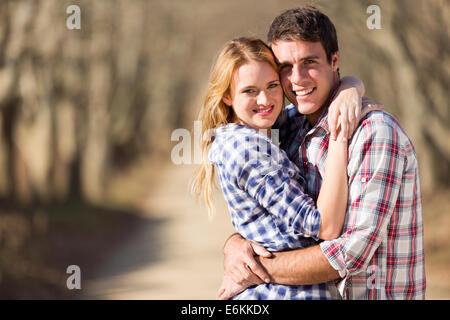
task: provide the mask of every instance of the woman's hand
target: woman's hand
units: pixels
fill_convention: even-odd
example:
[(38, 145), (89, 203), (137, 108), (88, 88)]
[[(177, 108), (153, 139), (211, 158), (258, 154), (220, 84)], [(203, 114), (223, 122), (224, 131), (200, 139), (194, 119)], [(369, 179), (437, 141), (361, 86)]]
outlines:
[(340, 142), (351, 138), (361, 119), (371, 111), (379, 110), (383, 110), (384, 106), (382, 104), (364, 97), (363, 97), (365, 90), (363, 83), (357, 78), (347, 76), (341, 79), (341, 83), (334, 99), (330, 105), (328, 115), (328, 124), (330, 132), (330, 136), (332, 140), (336, 140), (339, 129), (340, 131), (339, 138)]
[(362, 97), (364, 94), (364, 85), (359, 79), (352, 77), (345, 77), (341, 79), (341, 83), (334, 99), (330, 105), (328, 113), (328, 124), (332, 141), (336, 139), (339, 125), (343, 139), (350, 139), (359, 122), (361, 116), (362, 102)]
[(225, 245), (223, 250), (224, 254), (224, 279), (228, 278), (236, 284), (245, 288), (266, 282), (270, 282), (270, 278), (265, 270), (255, 259), (255, 255), (266, 257), (272, 256), (272, 254), (263, 247), (253, 242), (242, 238), (238, 233), (229, 238)]
[(384, 109), (384, 105), (376, 101), (363, 97), (362, 100), (362, 106), (361, 115), (361, 119), (366, 116), (369, 112), (378, 110), (379, 111)]

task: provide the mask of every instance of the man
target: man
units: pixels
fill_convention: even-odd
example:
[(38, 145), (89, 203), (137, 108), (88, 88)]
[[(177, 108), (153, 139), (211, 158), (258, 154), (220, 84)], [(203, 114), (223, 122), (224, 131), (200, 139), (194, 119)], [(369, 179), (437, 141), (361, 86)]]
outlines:
[[(341, 237), (302, 249), (272, 253), (236, 234), (230, 237), (224, 247), (226, 279), (218, 293), (219, 298), (226, 299), (248, 287), (265, 281), (288, 285), (304, 285), (328, 282), (335, 298), (352, 299), (424, 299), (426, 286), (424, 264), (422, 213), (417, 159), (411, 141), (395, 119), (385, 111), (373, 111), (362, 119), (349, 142), (349, 160), (348, 164), (349, 198), (345, 225)], [(280, 76), (285, 95), (294, 104), (287, 108), (287, 122), (280, 130), (281, 137), (288, 143), (284, 146), (290, 157), (299, 167), (307, 181), (307, 191), (313, 198), (317, 199), (325, 166), (329, 138), (328, 117), (337, 116), (328, 114), (328, 104), (333, 92), (339, 84), (339, 58), (337, 37), (334, 26), (328, 17), (313, 7), (308, 6), (289, 10), (274, 19), (268, 34), (268, 41), (280, 65)], [(289, 122), (301, 122), (300, 131), (289, 132)]]

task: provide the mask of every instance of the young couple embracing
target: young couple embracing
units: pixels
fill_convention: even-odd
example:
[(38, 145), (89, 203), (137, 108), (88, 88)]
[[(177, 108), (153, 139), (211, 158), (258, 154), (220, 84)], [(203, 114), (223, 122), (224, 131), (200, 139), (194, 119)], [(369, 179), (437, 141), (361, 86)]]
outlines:
[[(425, 299), (425, 284), (422, 211), (417, 158), (412, 143), (395, 118), (384, 110), (383, 106), (364, 97), (364, 84), (354, 77), (340, 78), (338, 42), (335, 27), (329, 18), (314, 7), (308, 6), (285, 11), (274, 19), (269, 29), (267, 43), (255, 38), (240, 38), (228, 42), (218, 56), (212, 70), (208, 88), (200, 115), (203, 133), (214, 131), (213, 137), (202, 141), (203, 161), (191, 182), (193, 191), (205, 199), (209, 212), (213, 211), (212, 188), (216, 171), (236, 232), (226, 242), (224, 248), (224, 278), (217, 295), (218, 299)], [(275, 129), (279, 139), (279, 144), (270, 139)], [(284, 107), (284, 96), (292, 103)]]

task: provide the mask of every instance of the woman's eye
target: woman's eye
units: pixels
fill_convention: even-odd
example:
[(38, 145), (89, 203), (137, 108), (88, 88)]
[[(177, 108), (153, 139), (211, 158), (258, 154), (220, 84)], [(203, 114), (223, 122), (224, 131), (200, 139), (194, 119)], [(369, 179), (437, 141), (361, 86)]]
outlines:
[(248, 89), (242, 92), (249, 94), (254, 94), (256, 91), (253, 89)]

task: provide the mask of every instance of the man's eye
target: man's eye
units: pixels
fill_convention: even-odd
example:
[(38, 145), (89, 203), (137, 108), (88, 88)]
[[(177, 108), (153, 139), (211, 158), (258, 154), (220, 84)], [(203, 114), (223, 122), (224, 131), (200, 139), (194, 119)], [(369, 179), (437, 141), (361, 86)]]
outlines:
[(268, 86), (269, 89), (278, 87), (279, 85), (279, 83), (273, 83)]
[(315, 63), (315, 61), (310, 59), (309, 59), (305, 61), (305, 64), (311, 64)]

